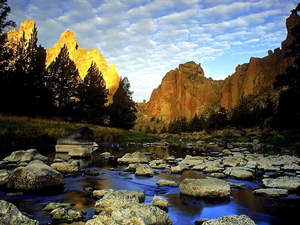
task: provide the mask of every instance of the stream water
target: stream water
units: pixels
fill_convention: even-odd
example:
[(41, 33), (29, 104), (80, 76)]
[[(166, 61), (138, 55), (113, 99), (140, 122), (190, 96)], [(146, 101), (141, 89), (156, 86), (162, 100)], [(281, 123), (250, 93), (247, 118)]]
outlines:
[[(146, 197), (146, 203), (150, 203), (155, 194), (169, 200), (168, 214), (172, 220), (174, 225), (192, 225), (196, 220), (206, 218), (210, 219), (233, 214), (239, 215), (244, 214), (250, 217), (256, 224), (263, 225), (270, 224), (274, 225), (285, 224), (292, 224), (299, 219), (298, 215), (300, 208), (300, 197), (296, 194), (291, 194), (287, 197), (279, 199), (275, 199), (257, 196), (252, 193), (254, 189), (261, 187), (261, 183), (254, 181), (246, 181), (227, 179), (228, 181), (238, 183), (245, 183), (242, 189), (232, 189), (230, 200), (222, 201), (210, 200), (198, 198), (194, 198), (180, 195), (178, 187), (157, 186), (156, 182), (162, 178), (179, 182), (186, 178), (204, 178), (206, 174), (189, 170), (179, 174), (171, 174), (170, 172), (162, 170), (156, 175), (152, 177), (137, 176), (123, 172), (124, 165), (119, 165), (116, 159), (128, 152), (141, 151), (147, 153), (150, 159), (165, 158), (172, 155), (176, 157), (185, 157), (186, 154), (196, 155), (201, 154), (191, 149), (175, 147), (164, 148), (158, 147), (146, 147), (144, 148), (112, 146), (103, 146), (93, 153), (91, 158), (79, 159), (81, 168), (96, 169), (100, 174), (99, 176), (90, 176), (86, 175), (70, 176), (65, 177), (66, 184), (65, 189), (62, 193), (21, 193), (12, 195), (8, 194), (6, 190), (0, 190), (0, 198), (13, 203), (22, 211), (32, 215), (42, 224), (52, 224), (52, 220), (48, 212), (42, 210), (46, 204), (52, 201), (69, 202), (76, 204), (74, 210), (87, 210), (86, 219), (90, 219), (94, 214), (94, 205), (95, 201), (84, 189), (90, 187), (97, 189), (111, 189), (139, 190), (145, 193)], [(65, 159), (69, 158), (67, 154), (55, 153), (54, 148), (47, 149), (50, 164), (56, 158), (61, 158)], [(100, 157), (100, 152), (111, 152), (116, 158), (109, 160)], [(73, 222), (72, 225), (83, 224), (86, 222)], [(41, 150), (37, 149), (41, 152), (45, 152), (42, 148)]]

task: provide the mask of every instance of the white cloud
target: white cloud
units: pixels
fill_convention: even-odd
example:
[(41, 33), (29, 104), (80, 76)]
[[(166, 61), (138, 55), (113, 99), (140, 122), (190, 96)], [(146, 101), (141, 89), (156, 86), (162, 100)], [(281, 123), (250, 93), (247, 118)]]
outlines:
[[(276, 0), (252, 0), (246, 1), (224, 0), (191, 0), (187, 1), (167, 0), (132, 0), (128, 1), (118, 0), (70, 0), (66, 1), (56, 0), (47, 1), (41, 0), (11, 0), (7, 3), (12, 7), (10, 18), (19, 23), (25, 20), (34, 19), (38, 26), (39, 43), (48, 48), (56, 43), (61, 33), (67, 29), (72, 29), (75, 33), (79, 44), (85, 48), (93, 48), (98, 47), (110, 65), (115, 64), (120, 75), (128, 77), (131, 84), (131, 89), (134, 93), (134, 100), (139, 101), (150, 98), (151, 91), (159, 85), (164, 75), (170, 70), (176, 68), (178, 64), (193, 60), (198, 63), (203, 63), (205, 73), (217, 78), (233, 73), (237, 63), (248, 62), (250, 54), (257, 57), (266, 55), (268, 49), (279, 47), (286, 36), (285, 25), (285, 20), (289, 15), (291, 10), (299, 3), (295, 0), (288, 1)], [(238, 55), (238, 59), (228, 60), (228, 58)], [(215, 65), (222, 65), (222, 69), (218, 69)]]

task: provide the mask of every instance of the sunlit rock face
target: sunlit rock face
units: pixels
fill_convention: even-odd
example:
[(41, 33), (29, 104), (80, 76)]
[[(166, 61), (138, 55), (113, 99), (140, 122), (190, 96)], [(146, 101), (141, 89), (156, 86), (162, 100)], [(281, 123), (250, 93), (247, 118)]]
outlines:
[(118, 86), (120, 79), (115, 65), (108, 66), (106, 60), (102, 54), (96, 49), (91, 49), (87, 50), (78, 45), (74, 32), (71, 30), (67, 30), (62, 33), (58, 42), (52, 47), (47, 50), (46, 66), (49, 66), (51, 62), (55, 60), (59, 53), (62, 47), (65, 45), (68, 47), (70, 57), (75, 63), (78, 69), (80, 77), (83, 79), (86, 75), (87, 71), (91, 65), (92, 62), (95, 62), (102, 73), (104, 78), (106, 82), (106, 85), (109, 90), (109, 94), (112, 96), (115, 92)]
[(300, 49), (300, 45), (295, 37), (300, 35), (300, 31), (293, 28), (300, 24), (300, 16), (296, 13), (292, 13), (290, 17), (286, 19), (287, 32), (287, 36), (286, 40), (282, 42), (282, 48), (275, 49), (274, 51), (268, 51), (268, 55), (263, 58), (250, 58), (249, 63), (242, 64), (237, 66), (235, 72), (224, 80), (217, 81), (204, 76), (204, 72), (200, 65), (193, 62), (182, 64), (177, 68), (168, 72), (164, 77), (158, 88), (154, 89), (148, 102), (143, 104), (143, 112), (146, 116), (160, 118), (167, 121), (182, 117), (192, 118), (195, 114), (200, 115), (206, 110), (213, 109), (218, 110), (221, 106), (226, 109), (230, 109), (238, 104), (240, 99), (250, 94), (259, 93), (269, 88), (271, 88), (275, 80), (276, 76), (285, 72), (286, 68), (293, 64), (296, 55), (290, 54), (293, 49)]
[(180, 66), (174, 70), (169, 71), (164, 77), (159, 87), (153, 90), (150, 100), (146, 105), (145, 110), (148, 116), (152, 117), (161, 118), (165, 120), (170, 120), (181, 117), (191, 118), (196, 112), (199, 116), (207, 107), (213, 107), (220, 102), (220, 94), (224, 81), (217, 81), (204, 77), (204, 72), (200, 65), (193, 62), (186, 62), (188, 63), (178, 65)]
[[(109, 91), (109, 99), (111, 100), (113, 95), (118, 87), (120, 78), (116, 69), (115, 65), (108, 66), (106, 60), (102, 54), (96, 49), (91, 49), (87, 50), (78, 45), (74, 32), (70, 30), (66, 30), (66, 31), (62, 33), (58, 42), (51, 48), (47, 49), (46, 66), (48, 67), (55, 59), (58, 55), (62, 47), (65, 45), (68, 47), (70, 58), (74, 61), (79, 72), (80, 77), (83, 79), (86, 75), (87, 71), (91, 65), (92, 62), (95, 62), (102, 73), (104, 78), (106, 82), (106, 86)], [(30, 39), (34, 29), (35, 23), (32, 19), (28, 21), (25, 21), (20, 24), (20, 28), (8, 31), (8, 38), (9, 42), (12, 47), (17, 45), (19, 41), (22, 37), (24, 32), (26, 40)]]

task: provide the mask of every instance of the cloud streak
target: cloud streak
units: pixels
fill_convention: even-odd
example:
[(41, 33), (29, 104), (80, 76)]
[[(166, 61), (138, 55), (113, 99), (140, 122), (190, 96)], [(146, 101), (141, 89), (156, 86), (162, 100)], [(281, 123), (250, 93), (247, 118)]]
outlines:
[(47, 49), (57, 42), (61, 33), (67, 29), (72, 29), (75, 33), (79, 44), (86, 49), (98, 48), (107, 60), (108, 64), (116, 64), (119, 75), (128, 77), (131, 84), (131, 89), (134, 93), (134, 100), (141, 102), (144, 99), (148, 100), (152, 90), (159, 85), (164, 75), (170, 70), (176, 68), (178, 64), (193, 60), (203, 66), (207, 76), (217, 79), (224, 78), (233, 73), (237, 64), (248, 62), (250, 56), (259, 57), (267, 56), (267, 50), (279, 47), (286, 36), (285, 25), (285, 20), (289, 15), (291, 10), (297, 5), (297, 1), (269, 0), (251, 0), (247, 1), (221, 0), (192, 0), (188, 1), (166, 0), (124, 0), (105, 0), (101, 1), (93, 0), (53, 0), (49, 1), (39, 0), (10, 0), (9, 4), (12, 10), (9, 18), (19, 23), (26, 20), (32, 19), (36, 21), (39, 34), (39, 43)]

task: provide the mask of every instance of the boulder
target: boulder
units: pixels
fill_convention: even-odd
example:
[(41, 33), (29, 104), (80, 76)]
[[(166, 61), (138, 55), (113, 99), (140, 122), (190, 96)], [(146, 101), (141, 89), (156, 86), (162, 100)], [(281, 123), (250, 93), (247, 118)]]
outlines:
[(136, 190), (129, 191), (127, 190), (115, 190), (111, 191), (108, 191), (104, 194), (102, 198), (95, 203), (94, 209), (96, 213), (100, 213), (102, 211), (107, 211), (111, 212), (120, 207), (126, 205), (130, 203), (139, 203), (144, 202), (145, 198), (145, 196), (143, 192)]
[(91, 156), (91, 153), (94, 149), (94, 132), (88, 127), (83, 127), (78, 129), (70, 134), (64, 137), (57, 140), (57, 145), (55, 146), (56, 152), (65, 152), (69, 153), (70, 156), (75, 157), (87, 157)]
[(79, 168), (80, 164), (78, 160), (70, 160), (72, 161), (64, 162), (55, 162), (49, 166), (52, 166), (50, 167), (62, 173), (71, 173), (78, 172), (79, 170)]
[(42, 210), (47, 211), (51, 211), (58, 208), (62, 208), (69, 209), (73, 208), (74, 204), (72, 203), (65, 203), (55, 202), (51, 202), (47, 204)]
[(167, 209), (169, 203), (168, 200), (165, 199), (161, 197), (159, 197), (155, 195), (152, 200), (151, 202), (151, 206), (152, 205), (156, 206), (164, 210)]
[(8, 170), (4, 169), (3, 169), (1, 170), (0, 171), (0, 187), (1, 185), (5, 185), (9, 182), (8, 181), (10, 175), (10, 172)]
[(230, 215), (228, 216), (223, 216), (219, 218), (215, 219), (212, 219), (204, 222), (202, 225), (238, 225), (255, 225), (254, 221), (249, 218), (248, 216), (244, 215)]
[(47, 157), (40, 154), (38, 152), (36, 149), (29, 149), (27, 150), (20, 150), (12, 152), (11, 155), (3, 159), (4, 161), (15, 162), (27, 162), (35, 160), (38, 160), (45, 161), (49, 159)]
[(9, 178), (7, 185), (8, 188), (27, 191), (39, 190), (48, 189), (60, 189), (66, 184), (61, 173), (55, 170), (41, 161), (39, 160), (34, 160), (29, 163), (26, 167), (19, 167), (13, 170)]
[(253, 191), (253, 194), (256, 195), (265, 195), (271, 197), (277, 197), (286, 196), (288, 195), (288, 191), (287, 189), (273, 188), (263, 188), (261, 189), (257, 189)]
[(283, 177), (274, 178), (276, 179), (270, 178), (266, 178), (262, 180), (263, 184), (265, 187), (276, 188), (281, 188), (289, 190), (299, 190), (300, 188), (300, 179), (299, 177), (295, 177), (281, 176)]
[(137, 164), (136, 168), (135, 175), (150, 176), (153, 176), (154, 174), (154, 172), (152, 168), (147, 164)]
[(147, 156), (140, 152), (133, 152), (135, 153), (130, 154), (132, 153), (127, 153), (122, 157), (118, 159), (118, 162), (123, 163), (148, 163), (148, 159)]
[(180, 190), (180, 193), (183, 194), (196, 197), (218, 198), (226, 198), (230, 197), (231, 190), (229, 184), (222, 180), (217, 178), (212, 178), (208, 177), (204, 179), (185, 178), (181, 183), (179, 186)]
[(184, 163), (190, 166), (195, 166), (201, 164), (205, 163), (204, 162), (204, 158), (199, 156), (194, 156), (186, 155), (185, 159), (181, 162)]
[(61, 222), (71, 223), (72, 222), (76, 221), (80, 221), (84, 219), (85, 219), (85, 213), (84, 213), (80, 211), (76, 211), (72, 209), (61, 207), (59, 208), (53, 209), (50, 213), (51, 216), (53, 220), (57, 220)]
[(125, 205), (121, 205), (113, 211), (111, 213), (106, 211), (102, 212), (97, 216), (90, 220), (86, 222), (86, 225), (116, 225), (123, 224), (146, 225), (171, 225), (172, 221), (169, 217), (166, 212), (155, 206), (142, 203), (131, 202)]
[(252, 173), (246, 169), (242, 167), (232, 167), (228, 168), (223, 172), (224, 174), (237, 179), (250, 180), (254, 178), (252, 177), (254, 177)]
[(164, 179), (160, 179), (156, 184), (159, 186), (170, 186), (177, 187), (180, 185), (174, 181), (172, 181)]
[(0, 200), (0, 224), (11, 225), (21, 224), (32, 225), (38, 225), (39, 223), (38, 221), (34, 220), (31, 219), (21, 213), (16, 206), (9, 202), (2, 200)]

